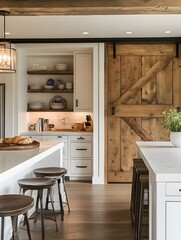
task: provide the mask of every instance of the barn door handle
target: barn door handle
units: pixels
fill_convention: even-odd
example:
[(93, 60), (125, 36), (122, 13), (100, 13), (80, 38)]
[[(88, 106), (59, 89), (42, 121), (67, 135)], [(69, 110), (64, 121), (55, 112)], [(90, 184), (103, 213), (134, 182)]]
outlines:
[(78, 99), (76, 99), (76, 107), (78, 107)]
[(115, 115), (115, 107), (112, 107), (112, 115)]

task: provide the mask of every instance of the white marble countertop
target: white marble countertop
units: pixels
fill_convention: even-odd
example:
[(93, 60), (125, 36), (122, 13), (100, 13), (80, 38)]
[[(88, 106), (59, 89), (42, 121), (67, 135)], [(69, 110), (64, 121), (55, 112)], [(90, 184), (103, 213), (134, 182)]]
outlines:
[(24, 167), (28, 167), (46, 157), (52, 153), (60, 149), (64, 145), (63, 141), (47, 140), (42, 140), (38, 142), (40, 142), (40, 146), (37, 148), (25, 150), (0, 150), (0, 180), (5, 178), (5, 177), (9, 176), (20, 169)]
[(39, 132), (33, 131), (23, 132), (19, 135), (26, 136), (50, 136), (65, 135), (69, 136), (84, 135), (91, 135), (92, 137), (93, 133), (94, 132), (82, 131), (65, 131), (67, 130), (63, 131), (63, 130), (61, 131), (43, 131)]
[(137, 142), (138, 150), (140, 156), (144, 161), (148, 168), (152, 173), (153, 174), (156, 181), (164, 182), (167, 181), (167, 182), (172, 181), (181, 181), (181, 148), (174, 147), (171, 142), (160, 142), (154, 141), (156, 142)]

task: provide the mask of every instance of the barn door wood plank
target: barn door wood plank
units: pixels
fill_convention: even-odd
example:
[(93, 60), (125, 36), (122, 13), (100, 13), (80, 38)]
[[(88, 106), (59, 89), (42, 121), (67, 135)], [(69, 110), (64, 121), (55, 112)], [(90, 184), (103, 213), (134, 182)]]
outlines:
[(163, 56), (146, 72), (143, 75), (121, 96), (113, 103), (113, 106), (116, 106), (127, 101), (129, 99), (140, 89), (156, 74), (169, 63), (172, 58), (171, 56)]
[(173, 108), (173, 105), (145, 105), (147, 104), (143, 105), (140, 104), (136, 105), (129, 105), (122, 104), (120, 105), (115, 107), (115, 114), (114, 116), (123, 118), (124, 117), (132, 117), (136, 118), (143, 117), (151, 117), (158, 118), (162, 117), (162, 112), (165, 110), (169, 110), (167, 109)]
[[(156, 104), (156, 75), (152, 77), (149, 82), (146, 83), (142, 88), (142, 99), (141, 104)], [(155, 139), (156, 129), (156, 120), (155, 118), (145, 117), (143, 118), (141, 118), (141, 125), (144, 130), (154, 139)], [(150, 68), (153, 66), (157, 59), (157, 57), (155, 56), (142, 56), (142, 73), (144, 74)]]
[[(173, 60), (166, 65), (164, 69), (162, 69), (157, 73), (156, 78), (156, 100), (157, 104), (172, 104), (172, 107), (170, 108), (173, 108), (173, 66), (172, 64)], [(155, 128), (156, 132), (155, 131), (156, 136), (155, 137), (158, 141), (169, 140), (169, 136), (170, 134), (168, 130), (166, 130), (162, 127), (163, 115), (159, 118), (156, 118), (156, 124)]]
[(131, 118), (123, 118), (123, 119), (136, 133), (140, 136), (142, 140), (147, 141), (152, 141), (154, 140), (142, 127), (135, 119)]
[(107, 154), (108, 162), (108, 169), (112, 171), (120, 171), (120, 123), (120, 119), (113, 116), (112, 115), (111, 108), (111, 104), (120, 94), (120, 58), (119, 56), (115, 59), (109, 57), (109, 62), (108, 73), (109, 77), (108, 86), (109, 90), (108, 103), (108, 136), (108, 144), (107, 148), (108, 152)]
[(181, 93), (181, 58), (174, 58), (173, 63), (173, 80), (174, 78), (173, 85), (173, 104), (175, 108), (178, 108), (179, 107), (181, 111), (181, 101), (180, 97)]
[[(121, 170), (123, 172), (130, 172), (132, 168), (132, 160), (135, 156), (136, 150), (135, 142), (140, 140), (139, 136), (136, 134), (134, 130), (121, 119), (120, 123), (121, 127), (120, 144), (121, 148), (121, 156), (120, 160)], [(120, 95), (127, 91), (127, 89), (135, 83), (141, 76), (142, 75), (141, 70), (140, 61), (141, 63), (141, 56), (132, 56), (126, 55), (128, 56), (121, 56), (121, 64), (120, 68), (121, 82), (121, 93)], [(126, 103), (131, 105), (134, 104), (140, 104), (141, 102), (141, 91), (137, 91), (134, 96), (135, 97), (131, 99)], [(127, 181), (127, 179), (122, 179), (123, 181)], [(140, 119), (137, 120), (140, 121)], [(129, 140), (132, 139), (132, 141)]]

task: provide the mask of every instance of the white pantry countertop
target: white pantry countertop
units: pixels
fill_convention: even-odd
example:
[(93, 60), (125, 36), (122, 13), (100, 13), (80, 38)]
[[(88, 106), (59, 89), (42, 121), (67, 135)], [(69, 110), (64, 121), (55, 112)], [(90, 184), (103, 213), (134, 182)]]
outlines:
[(158, 182), (181, 181), (181, 148), (174, 147), (171, 142), (158, 142), (154, 141), (156, 142), (137, 142), (138, 149), (139, 155), (144, 161), (148, 168), (152, 173), (152, 174), (157, 182)]
[(93, 134), (93, 132), (83, 131), (68, 131), (64, 130), (66, 131), (43, 131), (39, 132), (33, 131), (23, 132), (19, 135), (24, 136), (53, 136), (64, 135), (69, 136), (84, 135), (88, 135), (92, 136)]
[(10, 176), (20, 169), (26, 168), (32, 165), (37, 163), (39, 161), (63, 147), (64, 143), (60, 141), (50, 140), (42, 140), (38, 142), (40, 142), (40, 146), (37, 148), (26, 150), (12, 150), (0, 151), (0, 180), (4, 180), (7, 176)]

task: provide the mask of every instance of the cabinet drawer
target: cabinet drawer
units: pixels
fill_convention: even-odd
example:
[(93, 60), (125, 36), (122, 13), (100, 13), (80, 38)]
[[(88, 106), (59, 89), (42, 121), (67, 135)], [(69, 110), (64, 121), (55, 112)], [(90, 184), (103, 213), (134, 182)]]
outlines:
[(70, 157), (73, 158), (91, 158), (92, 156), (92, 144), (90, 143), (71, 143), (70, 152)]
[(91, 165), (92, 161), (90, 160), (71, 160), (71, 173), (74, 174), (90, 174), (92, 173), (92, 169)]
[(73, 141), (78, 141), (82, 142), (87, 141), (92, 141), (92, 136), (85, 135), (82, 135), (78, 136), (70, 136), (70, 140)]
[(181, 196), (181, 182), (176, 182), (172, 183), (166, 183), (166, 195), (175, 196)]

